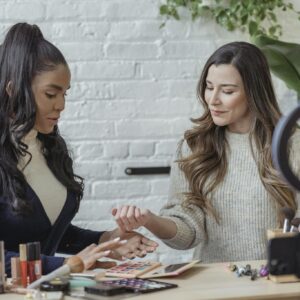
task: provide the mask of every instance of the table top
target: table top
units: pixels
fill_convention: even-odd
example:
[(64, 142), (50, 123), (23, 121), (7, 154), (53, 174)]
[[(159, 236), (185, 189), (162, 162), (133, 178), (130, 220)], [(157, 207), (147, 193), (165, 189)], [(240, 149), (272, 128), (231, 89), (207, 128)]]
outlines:
[[(228, 263), (201, 264), (201, 263), (177, 277), (171, 278), (156, 278), (155, 280), (163, 281), (178, 284), (178, 288), (171, 289), (152, 293), (126, 297), (126, 299), (143, 300), (153, 299), (154, 294), (156, 300), (166, 300), (166, 298), (174, 300), (190, 300), (213, 299), (225, 300), (232, 299), (300, 299), (300, 282), (288, 283), (276, 283), (265, 278), (261, 278), (251, 281), (249, 276), (237, 277), (236, 272), (231, 272), (228, 268)], [(24, 295), (8, 294), (0, 295), (0, 300), (19, 300), (24, 299)], [(237, 263), (238, 267), (249, 263), (253, 267), (259, 268), (263, 261), (254, 261)], [(79, 299), (74, 297), (65, 296), (64, 300)], [(115, 297), (99, 297), (96, 299), (115, 299)]]

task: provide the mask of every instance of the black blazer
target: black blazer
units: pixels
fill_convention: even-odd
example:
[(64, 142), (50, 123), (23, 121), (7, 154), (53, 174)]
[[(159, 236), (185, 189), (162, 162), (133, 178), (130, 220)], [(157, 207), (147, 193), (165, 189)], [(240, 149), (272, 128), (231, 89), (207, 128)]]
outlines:
[(87, 246), (93, 243), (98, 243), (100, 237), (103, 232), (98, 232), (80, 228), (72, 225), (71, 222), (75, 215), (77, 206), (74, 193), (67, 192), (67, 197), (64, 205), (55, 223), (51, 225), (50, 221), (42, 205), (41, 201), (29, 185), (26, 190), (27, 198), (33, 209), (33, 213), (28, 216), (21, 216), (14, 213), (10, 208), (4, 197), (0, 197), (0, 240), (3, 240), (5, 244), (5, 267), (7, 275), (10, 276), (11, 271), (10, 258), (14, 256), (19, 256), (19, 244), (37, 241), (41, 242), (42, 262), (42, 268), (43, 274), (47, 274), (63, 264), (64, 257), (54, 257), (53, 255), (57, 252), (69, 254), (75, 254)]

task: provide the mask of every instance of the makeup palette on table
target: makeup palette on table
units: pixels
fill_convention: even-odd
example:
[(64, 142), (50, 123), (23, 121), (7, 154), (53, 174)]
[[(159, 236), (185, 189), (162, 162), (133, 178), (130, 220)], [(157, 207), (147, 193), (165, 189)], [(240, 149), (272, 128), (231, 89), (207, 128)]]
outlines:
[(102, 292), (103, 288), (103, 286), (110, 287), (112, 287), (120, 289), (121, 287), (123, 292), (146, 293), (164, 290), (164, 289), (168, 289), (178, 287), (178, 285), (176, 284), (157, 281), (153, 280), (136, 278), (122, 278), (124, 279), (112, 280), (101, 281), (102, 288), (100, 289), (97, 286), (85, 289), (86, 292), (94, 292), (91, 290), (96, 290), (96, 289), (100, 290)]
[(109, 269), (105, 272), (105, 276), (111, 277), (130, 278), (147, 278), (164, 277), (168, 277), (177, 276), (182, 273), (191, 268), (200, 261), (198, 260), (188, 262), (176, 264), (164, 265), (158, 262), (146, 261), (130, 261), (123, 263), (119, 264), (119, 265)]

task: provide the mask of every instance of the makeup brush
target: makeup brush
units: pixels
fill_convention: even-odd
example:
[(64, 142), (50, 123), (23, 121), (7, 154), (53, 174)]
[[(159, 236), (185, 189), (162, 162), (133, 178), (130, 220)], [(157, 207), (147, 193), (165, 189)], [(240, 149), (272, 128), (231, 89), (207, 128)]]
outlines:
[(290, 223), (292, 219), (293, 219), (295, 215), (295, 211), (291, 208), (287, 207), (283, 207), (281, 210), (282, 214), (284, 215), (284, 219), (283, 232), (284, 233), (288, 232), (290, 228)]
[(57, 269), (50, 273), (31, 283), (27, 288), (30, 289), (37, 288), (41, 283), (45, 281), (49, 281), (57, 277), (70, 274), (71, 272), (74, 273), (79, 273), (83, 271), (84, 269), (84, 264), (80, 257), (76, 256), (72, 256), (67, 260), (66, 264), (65, 264)]
[(294, 218), (293, 220), (292, 218), (291, 225), (292, 225), (290, 231), (291, 232), (299, 232), (300, 226), (299, 228), (300, 224), (300, 218)]

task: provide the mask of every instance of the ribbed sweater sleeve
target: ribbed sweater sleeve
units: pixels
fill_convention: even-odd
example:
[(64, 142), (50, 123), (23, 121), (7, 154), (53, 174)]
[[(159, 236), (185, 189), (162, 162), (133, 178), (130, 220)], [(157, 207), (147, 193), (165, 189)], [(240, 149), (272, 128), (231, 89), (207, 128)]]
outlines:
[(188, 192), (189, 188), (188, 183), (183, 173), (179, 168), (176, 160), (184, 156), (186, 156), (189, 151), (188, 146), (184, 143), (177, 153), (175, 160), (172, 164), (170, 177), (169, 200), (167, 204), (161, 209), (160, 213), (162, 216), (171, 218), (176, 223), (177, 229), (177, 234), (172, 239), (162, 240), (169, 246), (176, 249), (186, 249), (193, 248), (202, 241), (205, 235), (203, 228), (204, 217), (201, 209), (194, 205), (188, 207), (184, 207), (181, 205), (184, 199), (183, 193)]

